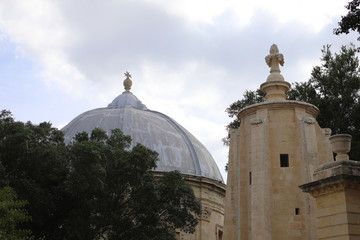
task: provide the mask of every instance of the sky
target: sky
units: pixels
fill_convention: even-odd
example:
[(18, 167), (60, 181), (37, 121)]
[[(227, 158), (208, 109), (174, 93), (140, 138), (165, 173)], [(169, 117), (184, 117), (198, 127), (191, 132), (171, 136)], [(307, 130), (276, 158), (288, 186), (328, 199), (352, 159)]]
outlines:
[(281, 69), (284, 79), (290, 83), (308, 81), (313, 67), (320, 64), (321, 50), (324, 45), (331, 44), (335, 53), (341, 46), (356, 42), (357, 35), (353, 34), (336, 36), (332, 32), (346, 11), (344, 7), (349, 0), (306, 0), (300, 1), (278, 0), (260, 0), (254, 1), (232, 0), (46, 0), (0, 0), (0, 107), (12, 111), (16, 121), (49, 122), (60, 129), (81, 113), (96, 108), (105, 107), (117, 96), (123, 92), (124, 71), (128, 71), (132, 74), (133, 85), (131, 90), (149, 109), (161, 112), (171, 117), (188, 130), (205, 145), (215, 159), (225, 180), (226, 174), (224, 167), (228, 159), (228, 149), (220, 140), (227, 135), (225, 127), (231, 120), (224, 110), (232, 103), (241, 98), (245, 90), (256, 90), (267, 78), (269, 71), (264, 59), (269, 52), (270, 46), (276, 43), (286, 62)]

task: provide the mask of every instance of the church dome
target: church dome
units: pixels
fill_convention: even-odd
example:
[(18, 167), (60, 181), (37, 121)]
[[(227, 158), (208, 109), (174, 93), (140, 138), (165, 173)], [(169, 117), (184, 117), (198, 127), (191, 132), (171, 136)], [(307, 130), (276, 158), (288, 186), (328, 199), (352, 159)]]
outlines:
[(173, 119), (162, 113), (150, 110), (134, 95), (130, 91), (131, 86), (130, 73), (124, 82), (125, 91), (117, 97), (105, 108), (98, 108), (83, 113), (74, 119), (62, 129), (65, 135), (65, 142), (68, 143), (72, 141), (76, 133), (84, 131), (89, 133), (95, 128), (101, 128), (109, 135), (112, 129), (118, 128), (122, 130), (125, 135), (132, 136), (132, 147), (139, 143), (159, 153), (159, 162), (158, 160), (156, 171), (170, 171), (177, 170), (184, 174), (206, 177), (223, 182), (223, 180), (217, 165), (208, 150), (189, 132)]

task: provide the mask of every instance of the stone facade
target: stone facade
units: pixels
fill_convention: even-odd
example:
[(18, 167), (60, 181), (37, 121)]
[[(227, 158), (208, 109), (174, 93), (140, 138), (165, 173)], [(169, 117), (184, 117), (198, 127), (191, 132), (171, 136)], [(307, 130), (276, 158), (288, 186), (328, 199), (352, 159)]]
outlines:
[(314, 171), (314, 181), (300, 186), (303, 191), (311, 194), (316, 199), (317, 231), (317, 238), (323, 240), (359, 240), (360, 238), (360, 162), (348, 160), (342, 160), (321, 165)]
[(194, 234), (180, 233), (180, 240), (223, 240), (222, 236), (223, 232), (224, 214), (225, 208), (224, 204), (225, 200), (225, 185), (221, 182), (212, 179), (201, 177), (196, 176), (184, 175), (185, 179), (192, 187), (194, 191), (196, 197), (200, 200), (202, 207), (202, 213), (199, 220), (199, 223)]
[(316, 121), (319, 110), (313, 105), (297, 101), (286, 100), (286, 92), (290, 86), (284, 79), (280, 73), (279, 64), (283, 65), (283, 56), (278, 51), (277, 46), (273, 45), (266, 60), (271, 69), (270, 74), (265, 83), (261, 85), (261, 89), (266, 93), (266, 102), (252, 105), (240, 111), (238, 118), (241, 122), (240, 128), (230, 131), (229, 167), (226, 194), (224, 232), (224, 240), (250, 240), (307, 239), (316, 239), (315, 218), (315, 200), (308, 195), (303, 193), (297, 186), (313, 180), (313, 173), (317, 166), (331, 159), (332, 155), (329, 139), (330, 133), (329, 129), (322, 129)]
[(241, 128), (231, 131), (230, 159), (227, 186), (226, 211), (225, 228), (225, 239), (229, 240), (234, 239), (315, 239), (314, 208), (313, 199), (303, 194), (297, 186), (312, 180), (312, 173), (325, 156), (331, 156), (327, 142), (328, 137), (315, 121), (317, 110), (314, 106), (294, 101), (286, 101), (260, 104), (244, 110), (239, 115), (241, 122)]

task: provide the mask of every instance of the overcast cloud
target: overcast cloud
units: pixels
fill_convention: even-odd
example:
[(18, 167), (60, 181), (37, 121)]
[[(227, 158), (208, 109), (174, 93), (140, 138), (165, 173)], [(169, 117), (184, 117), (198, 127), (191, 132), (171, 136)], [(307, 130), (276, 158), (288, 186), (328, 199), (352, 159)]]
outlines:
[(276, 43), (285, 57), (285, 66), (281, 69), (285, 79), (291, 83), (308, 79), (313, 66), (318, 65), (322, 46), (330, 43), (336, 51), (340, 45), (356, 41), (356, 35), (338, 36), (332, 35), (332, 29), (336, 27), (341, 15), (347, 13), (344, 7), (348, 0), (277, 1), (193, 0), (121, 0), (115, 1), (61, 0), (0, 0), (0, 45), (1, 109), (10, 109), (18, 120), (35, 122), (48, 121), (60, 128), (84, 111), (105, 106), (123, 91), (122, 83), (124, 71), (131, 71), (133, 78), (132, 92), (150, 109), (162, 112), (173, 118), (195, 135), (211, 152), (225, 178), (224, 167), (227, 160), (227, 148), (222, 145), (221, 138), (226, 135), (224, 126), (230, 121), (224, 111), (231, 103), (240, 98), (246, 89), (256, 89), (265, 81), (269, 71), (264, 60), (272, 43)]

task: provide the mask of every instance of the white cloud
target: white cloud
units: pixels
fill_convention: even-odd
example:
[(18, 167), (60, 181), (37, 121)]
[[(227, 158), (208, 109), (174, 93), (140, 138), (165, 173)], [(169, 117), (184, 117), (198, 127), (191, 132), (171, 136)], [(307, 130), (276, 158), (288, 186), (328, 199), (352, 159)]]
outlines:
[[(234, 0), (134, 0), (104, 1), (66, 0), (59, 1), (35, 0), (2, 0), (0, 4), (0, 40), (6, 38), (14, 42), (17, 46), (19, 56), (34, 62), (42, 68), (37, 75), (51, 90), (56, 89), (67, 98), (75, 99), (73, 105), (79, 105), (84, 101), (95, 107), (104, 107), (122, 91), (123, 72), (130, 71), (133, 75), (133, 91), (149, 108), (165, 113), (183, 125), (206, 145), (217, 159), (227, 159), (227, 155), (219, 158), (225, 151), (220, 139), (225, 135), (224, 126), (229, 120), (224, 111), (229, 104), (240, 98), (245, 89), (255, 90), (267, 78), (268, 70), (263, 60), (272, 43), (278, 43), (281, 52), (285, 55), (284, 77), (290, 82), (307, 80), (310, 73), (308, 69), (319, 61), (321, 45), (346, 39), (332, 35), (332, 28), (336, 27), (336, 22), (344, 12), (345, 1), (305, 0), (300, 2), (275, 0), (244, 1)], [(71, 112), (72, 106), (68, 105), (57, 111)]]
[(215, 0), (199, 0), (195, 1), (191, 0), (177, 0), (173, 1), (159, 0), (145, 0), (149, 3), (156, 4), (160, 7), (165, 9), (169, 14), (177, 15), (191, 22), (196, 22), (210, 24), (214, 23), (214, 18), (222, 14), (233, 5), (231, 0), (221, 0), (223, 1)]
[(61, 89), (66, 91), (72, 95), (77, 96), (82, 96), (81, 86), (85, 84), (83, 74), (78, 71), (76, 67), (70, 64), (64, 51), (66, 47), (72, 43), (72, 39), (63, 21), (63, 17), (55, 1), (48, 1), (36, 0), (32, 1), (22, 0), (18, 1), (4, 1), (0, 3), (0, 26), (3, 32), (5, 32), (10, 39), (18, 44), (17, 48), (22, 57), (31, 59), (42, 67), (43, 71), (38, 74), (49, 86), (55, 84)]
[(250, 25), (256, 12), (261, 11), (273, 15), (276, 20), (280, 24), (286, 24), (291, 21), (306, 25), (315, 32), (320, 32), (327, 24), (331, 23), (333, 17), (336, 16), (338, 17), (345, 12), (344, 6), (346, 2), (337, 1), (319, 0), (315, 1), (311, 0), (296, 1), (280, 0), (275, 0), (271, 1), (265, 0), (252, 1), (238, 0), (176, 0), (172, 1), (162, 0), (147, 0), (148, 3), (156, 4), (160, 7), (165, 9), (169, 14), (177, 15), (191, 22), (209, 24), (214, 24), (216, 18), (224, 14), (235, 13), (234, 24), (243, 27)]
[(258, 7), (271, 14), (282, 24), (288, 23), (289, 21), (298, 22), (305, 25), (317, 33), (321, 31), (327, 24), (331, 23), (333, 17), (339, 17), (345, 11), (344, 6), (346, 3), (339, 1), (318, 0), (316, 1), (311, 0), (295, 1), (278, 0), (270, 1), (262, 0), (264, 1), (255, 1), (258, 3)]
[(41, 47), (46, 48), (59, 47), (65, 43), (64, 34), (65, 29), (63, 27), (61, 19), (61, 15), (56, 5), (53, 1), (44, 1), (40, 0), (28, 1), (24, 0), (12, 1), (7, 0), (0, 3), (0, 15), (1, 17), (0, 22), (1, 26), (14, 40), (23, 44), (27, 51), (34, 50), (39, 51)]

